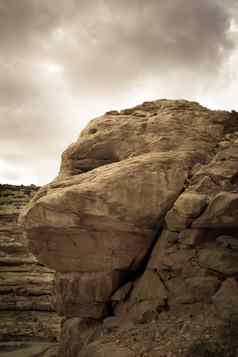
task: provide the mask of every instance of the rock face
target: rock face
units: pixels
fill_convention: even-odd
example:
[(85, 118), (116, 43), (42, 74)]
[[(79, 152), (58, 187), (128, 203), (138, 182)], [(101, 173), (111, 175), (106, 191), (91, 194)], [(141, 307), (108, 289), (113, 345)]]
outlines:
[[(63, 153), (59, 176), (54, 182), (40, 189), (23, 214), (22, 220), (30, 248), (40, 262), (57, 271), (55, 283), (55, 300), (57, 311), (68, 318), (101, 319), (112, 314), (120, 321), (142, 322), (173, 309), (180, 311), (184, 306), (200, 304), (199, 312), (204, 304), (222, 318), (221, 305), (229, 312), (237, 313), (236, 293), (236, 280), (238, 267), (238, 114), (221, 111), (211, 111), (194, 102), (159, 100), (154, 102), (147, 102), (134, 108), (116, 112), (110, 112), (90, 122), (77, 141)], [(110, 355), (112, 346), (106, 351), (96, 348), (95, 342), (86, 353), (91, 356)], [(226, 299), (226, 292), (234, 291), (235, 298)], [(65, 327), (63, 341), (72, 335)], [(122, 349), (122, 355), (133, 355), (130, 350)], [(106, 325), (118, 325), (115, 321), (109, 320)]]
[(34, 339), (51, 340), (55, 340), (59, 334), (60, 320), (54, 311), (52, 303), (52, 284), (54, 276), (54, 272), (38, 263), (35, 257), (28, 251), (26, 242), (23, 238), (21, 229), (17, 223), (18, 216), (21, 210), (36, 192), (38, 188), (31, 186), (28, 187), (22, 186), (0, 185), (0, 317), (0, 341)]

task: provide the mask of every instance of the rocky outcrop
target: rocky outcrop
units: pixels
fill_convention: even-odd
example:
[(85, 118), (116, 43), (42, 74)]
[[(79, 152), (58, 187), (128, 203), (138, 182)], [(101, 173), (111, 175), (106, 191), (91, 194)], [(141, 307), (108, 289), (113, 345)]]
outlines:
[[(194, 306), (198, 314), (208, 309), (215, 319), (225, 320), (221, 310), (226, 309), (226, 316), (237, 313), (236, 290), (238, 251), (238, 113), (221, 111), (211, 111), (194, 102), (159, 100), (154, 102), (147, 102), (134, 108), (117, 112), (110, 112), (92, 121), (81, 134), (77, 142), (71, 145), (63, 154), (59, 176), (53, 183), (41, 188), (22, 215), (22, 220), (30, 248), (39, 261), (57, 271), (55, 283), (55, 300), (57, 311), (68, 319), (78, 318), (77, 327), (86, 319), (100, 320), (108, 316), (114, 316), (104, 320), (104, 328), (118, 327), (125, 324), (145, 322), (172, 311), (183, 311), (184, 306)], [(110, 356), (113, 346), (107, 350), (99, 348), (97, 340), (88, 347), (77, 347), (92, 356)], [(73, 324), (67, 323), (63, 329), (63, 340), (65, 345), (76, 332), (71, 332)], [(134, 355), (132, 351), (124, 346), (120, 355)], [(225, 295), (234, 290), (234, 298)]]
[(0, 185), (0, 317), (0, 341), (37, 339), (46, 340), (55, 340), (59, 334), (60, 320), (54, 311), (52, 303), (52, 284), (54, 276), (54, 272), (38, 263), (35, 257), (28, 251), (26, 242), (23, 237), (22, 231), (17, 222), (18, 216), (21, 210), (28, 202), (38, 189), (37, 187), (33, 186), (26, 187), (22, 186)]

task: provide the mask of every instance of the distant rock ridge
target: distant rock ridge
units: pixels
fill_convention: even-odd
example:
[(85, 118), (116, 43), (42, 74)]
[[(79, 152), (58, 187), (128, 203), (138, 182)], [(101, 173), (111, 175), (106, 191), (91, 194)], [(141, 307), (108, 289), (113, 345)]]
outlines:
[[(22, 220), (30, 248), (40, 262), (57, 271), (54, 287), (56, 309), (66, 319), (63, 327), (61, 349), (61, 356), (73, 356), (81, 350), (82, 356), (110, 356), (115, 347), (104, 347), (106, 341), (96, 335), (101, 322), (106, 317), (104, 326), (119, 328), (130, 323), (134, 324), (162, 318), (165, 313), (169, 322), (170, 313), (179, 314), (190, 306), (198, 315), (206, 312), (217, 327), (219, 322), (238, 315), (238, 160), (238, 113), (208, 109), (195, 102), (183, 100), (157, 100), (118, 112), (112, 111), (91, 121), (78, 138), (63, 154), (59, 175), (57, 179), (39, 190), (22, 215)], [(124, 348), (118, 356), (137, 356), (138, 352), (133, 344), (129, 350)], [(88, 344), (80, 344), (80, 333), (88, 338)], [(150, 355), (158, 346), (151, 344)], [(112, 346), (116, 343), (112, 336), (110, 342)]]
[(0, 186), (0, 342), (6, 341), (17, 340), (21, 341), (38, 339), (43, 340), (55, 340), (59, 333), (60, 323), (60, 319), (54, 311), (52, 303), (52, 284), (54, 276), (54, 272), (38, 263), (35, 257), (28, 251), (26, 242), (23, 237), (21, 228), (17, 222), (19, 214), (23, 208), (33, 196), (39, 188), (33, 185), (29, 186), (17, 186), (4, 184)]

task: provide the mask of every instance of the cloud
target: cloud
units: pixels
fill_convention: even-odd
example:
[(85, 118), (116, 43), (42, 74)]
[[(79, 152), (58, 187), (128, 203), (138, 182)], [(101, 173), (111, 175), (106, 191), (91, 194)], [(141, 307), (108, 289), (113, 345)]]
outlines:
[(92, 1), (82, 0), (0, 0), (0, 153), (0, 180), (43, 183), (55, 176), (61, 152), (76, 136), (88, 120), (98, 114), (109, 109), (127, 107), (141, 101), (161, 97), (184, 97), (200, 100), (213, 106), (230, 106), (236, 103), (234, 96), (229, 95), (229, 88), (235, 89), (237, 61), (237, 29), (238, 7), (236, 1), (206, 0), (195, 1), (187, 0), (166, 1), (162, 0), (96, 0)]
[(179, 0), (168, 2), (155, 0), (147, 1), (134, 0), (130, 1), (116, 1), (112, 0), (98, 2), (96, 7), (89, 7), (84, 11), (80, 11), (80, 4), (72, 22), (62, 30), (61, 34), (58, 38), (57, 53), (65, 67), (70, 82), (81, 89), (92, 91), (102, 90), (106, 92), (119, 91), (123, 88), (133, 86), (137, 81), (149, 76), (159, 76), (174, 70), (184, 72), (198, 74), (204, 77), (216, 77), (226, 57), (230, 55), (234, 44), (229, 36), (230, 16), (224, 7), (213, 1), (202, 0), (198, 2), (185, 0)]
[(49, 1), (27, 0), (2, 0), (0, 3), (1, 43), (5, 43), (6, 50), (26, 56), (59, 61), (65, 68), (65, 76), (71, 85), (85, 91), (96, 91), (100, 89), (110, 92), (114, 90), (118, 92), (137, 80), (149, 75), (159, 75), (174, 69), (189, 72), (194, 71), (211, 76), (216, 76), (224, 60), (230, 53), (233, 47), (233, 43), (229, 33), (231, 15), (228, 10), (235, 7), (235, 2), (230, 1), (230, 7), (220, 1), (210, 0), (191, 1), (185, 0), (178, 0), (167, 2), (160, 0), (133, 0), (129, 2), (125, 0), (97, 0), (90, 2), (83, 0), (76, 1), (70, 0)]

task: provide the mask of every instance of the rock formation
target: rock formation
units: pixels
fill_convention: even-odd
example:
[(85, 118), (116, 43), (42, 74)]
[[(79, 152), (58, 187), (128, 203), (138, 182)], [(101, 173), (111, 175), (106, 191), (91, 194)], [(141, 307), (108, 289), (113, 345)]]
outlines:
[[(66, 318), (63, 328), (61, 350), (61, 356), (75, 356), (81, 351), (80, 356), (111, 356), (112, 352), (119, 356), (139, 356), (136, 344), (116, 344), (115, 335), (102, 339), (102, 329), (119, 329), (128, 324), (146, 323), (152, 320), (168, 321), (179, 313), (197, 312), (195, 320), (204, 315), (216, 325), (238, 314), (238, 116), (237, 112), (211, 111), (194, 102), (170, 100), (151, 101), (120, 112), (113, 111), (91, 121), (77, 141), (63, 153), (60, 174), (54, 182), (40, 189), (22, 215), (22, 220), (31, 251), (40, 262), (57, 271), (55, 282), (55, 305), (58, 312)], [(150, 356), (163, 356), (163, 343), (161, 351), (149, 340)], [(200, 324), (201, 330), (205, 328), (205, 324)], [(179, 336), (179, 328), (174, 335)]]
[(34, 186), (24, 187), (26, 186), (0, 185), (0, 340), (1, 342), (0, 351), (3, 346), (3, 342), (7, 341), (46, 340), (56, 340), (59, 334), (60, 324), (60, 319), (54, 311), (52, 303), (52, 283), (54, 276), (54, 272), (38, 263), (35, 257), (28, 251), (26, 243), (22, 235), (22, 231), (17, 222), (19, 212), (36, 192), (38, 188)]

